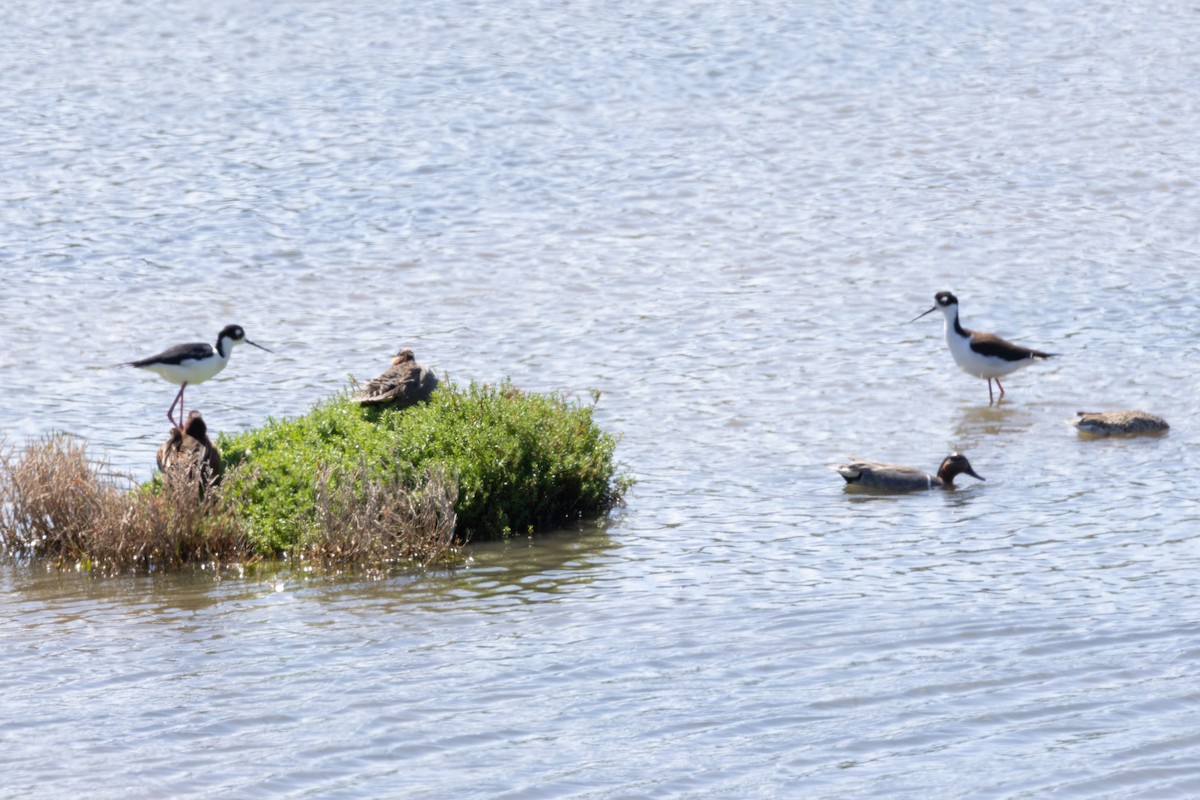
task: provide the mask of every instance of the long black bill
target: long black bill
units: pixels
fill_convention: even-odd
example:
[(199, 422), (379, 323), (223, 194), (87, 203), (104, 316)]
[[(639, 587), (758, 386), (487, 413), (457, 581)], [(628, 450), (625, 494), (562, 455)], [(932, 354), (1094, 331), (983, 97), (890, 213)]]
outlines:
[(267, 352), (273, 353), (275, 352), (265, 347), (251, 341), (245, 338), (243, 341)]
[(933, 307), (919, 315), (909, 322), (914, 322), (919, 319), (937, 309), (937, 305), (933, 306)]

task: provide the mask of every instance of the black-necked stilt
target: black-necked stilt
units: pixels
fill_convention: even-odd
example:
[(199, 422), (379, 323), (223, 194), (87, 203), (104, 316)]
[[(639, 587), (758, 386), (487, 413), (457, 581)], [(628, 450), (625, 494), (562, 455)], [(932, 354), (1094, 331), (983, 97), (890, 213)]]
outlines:
[(219, 451), (207, 435), (207, 427), (200, 412), (194, 409), (188, 415), (185, 428), (172, 427), (169, 438), (160, 448), (157, 454), (157, 464), (165, 479), (179, 468), (189, 482), (200, 481), (204, 486), (219, 480), (221, 464)]
[(954, 477), (964, 473), (981, 480), (986, 480), (974, 471), (967, 458), (959, 452), (953, 452), (941, 462), (936, 475), (931, 475), (913, 467), (861, 460), (834, 467), (849, 485), (878, 489), (902, 491), (938, 488), (954, 488)]
[(1077, 412), (1077, 418), (1067, 421), (1081, 432), (1099, 436), (1150, 434), (1164, 433), (1169, 429), (1169, 425), (1163, 418), (1139, 410), (1125, 410), (1109, 412)]
[(919, 319), (935, 310), (942, 310), (945, 322), (944, 330), (947, 343), (955, 361), (961, 369), (969, 374), (988, 380), (989, 403), (993, 402), (991, 383), (993, 378), (1000, 389), (1000, 399), (1006, 394), (999, 378), (1031, 363), (1036, 359), (1046, 359), (1059, 354), (1044, 352), (1017, 345), (991, 333), (970, 330), (962, 327), (959, 319), (957, 298), (951, 292), (943, 291), (935, 294), (935, 306), (912, 320)]
[[(183, 392), (188, 385), (201, 383), (218, 374), (227, 364), (234, 345), (244, 342), (269, 352), (274, 352), (245, 338), (243, 327), (236, 325), (228, 325), (219, 332), (215, 349), (207, 343), (190, 343), (176, 345), (154, 356), (123, 364), (154, 372), (169, 382), (179, 385), (180, 389), (167, 413), (167, 417), (175, 427), (183, 429)], [(177, 403), (180, 407), (180, 416), (178, 424), (171, 415)]]
[(353, 400), (361, 405), (393, 405), (400, 408), (405, 408), (428, 399), (438, 384), (438, 379), (432, 371), (416, 363), (413, 350), (405, 347), (397, 353), (388, 369), (365, 385), (363, 392)]

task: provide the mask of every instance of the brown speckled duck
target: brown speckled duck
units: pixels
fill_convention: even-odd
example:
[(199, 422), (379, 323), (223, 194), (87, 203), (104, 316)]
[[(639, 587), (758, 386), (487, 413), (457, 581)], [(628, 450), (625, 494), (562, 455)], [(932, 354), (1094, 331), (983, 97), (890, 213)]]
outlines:
[(168, 440), (158, 449), (157, 464), (164, 477), (180, 474), (185, 475), (188, 481), (199, 481), (206, 485), (219, 480), (221, 464), (219, 451), (207, 435), (207, 427), (199, 411), (192, 409), (183, 428), (172, 428)]
[(1165, 433), (1170, 426), (1163, 418), (1138, 410), (1124, 410), (1107, 412), (1077, 412), (1077, 418), (1067, 421), (1081, 432), (1099, 436), (1151, 434)]
[(960, 474), (967, 474), (981, 481), (985, 479), (974, 471), (967, 458), (962, 453), (954, 452), (947, 456), (941, 463), (936, 475), (932, 475), (913, 467), (871, 461), (857, 460), (833, 468), (845, 479), (847, 485), (884, 490), (906, 491), (939, 488), (954, 488), (953, 479)]
[(428, 399), (438, 384), (438, 379), (432, 371), (416, 362), (413, 350), (409, 348), (403, 348), (397, 353), (388, 369), (365, 385), (362, 393), (353, 400), (362, 405), (393, 405), (399, 408), (405, 408)]

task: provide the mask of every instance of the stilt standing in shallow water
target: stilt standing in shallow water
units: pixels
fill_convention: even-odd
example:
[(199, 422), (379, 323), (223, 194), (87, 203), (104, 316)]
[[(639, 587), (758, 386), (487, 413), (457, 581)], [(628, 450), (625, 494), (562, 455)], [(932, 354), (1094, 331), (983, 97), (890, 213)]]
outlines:
[(1000, 390), (1000, 400), (1006, 392), (998, 379), (1038, 360), (1048, 359), (1059, 354), (1043, 352), (1014, 344), (994, 334), (962, 328), (959, 318), (957, 298), (950, 292), (945, 291), (936, 293), (934, 306), (914, 319), (919, 319), (935, 310), (941, 310), (944, 316), (946, 341), (955, 361), (961, 369), (969, 374), (988, 380), (989, 405), (994, 402), (991, 383), (994, 379)]

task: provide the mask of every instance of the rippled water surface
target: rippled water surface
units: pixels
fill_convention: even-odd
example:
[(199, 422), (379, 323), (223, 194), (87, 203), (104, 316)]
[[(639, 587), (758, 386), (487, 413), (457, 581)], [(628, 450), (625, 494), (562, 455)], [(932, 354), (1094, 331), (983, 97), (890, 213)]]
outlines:
[[(289, 414), (382, 369), (400, 344), (455, 381), (511, 379), (528, 390), (602, 391), (597, 420), (623, 437), (619, 457), (639, 482), (620, 512), (569, 532), (473, 548), (468, 568), (375, 581), (307, 579), (287, 573), (100, 579), (0, 564), (0, 796), (125, 797), (1200, 797), (1200, 640), (1197, 388), (1200, 55), (1195, 4), (641, 3), (539, 2), (14, 2), (0, 7), (0, 431), (12, 443), (60, 429), (83, 435), (118, 471), (148, 477), (174, 388), (150, 375), (109, 367), (238, 323), (277, 355), (242, 347), (221, 376), (187, 394), (215, 428), (238, 431)], [(1063, 355), (1010, 376), (1003, 404), (988, 407), (985, 383), (954, 368), (936, 314), (908, 325), (945, 288), (960, 296), (964, 323)], [(829, 466), (852, 454), (932, 468), (955, 448), (988, 480), (909, 497), (848, 494)], [(1173, 423), (1163, 438), (1084, 442), (1062, 422), (1078, 409), (1147, 408)]]

